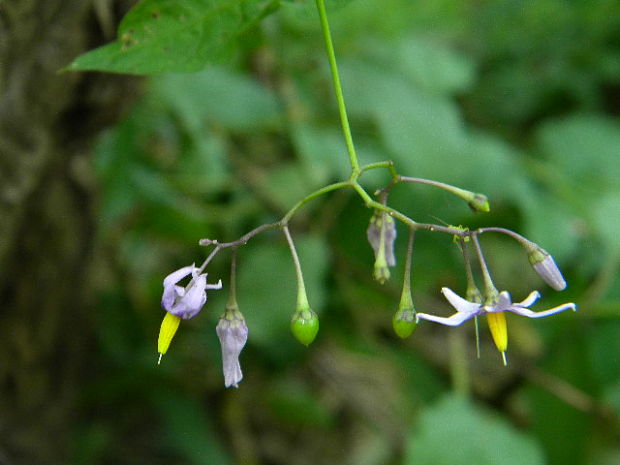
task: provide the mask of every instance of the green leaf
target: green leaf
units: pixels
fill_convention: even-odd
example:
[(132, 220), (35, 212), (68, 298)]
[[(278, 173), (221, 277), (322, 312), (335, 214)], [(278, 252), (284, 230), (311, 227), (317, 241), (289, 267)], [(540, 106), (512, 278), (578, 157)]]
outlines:
[(116, 41), (91, 51), (75, 59), (65, 70), (91, 70), (138, 74), (152, 74), (166, 72), (188, 72), (200, 70), (208, 63), (220, 58), (238, 36), (258, 21), (278, 8), (280, 0), (143, 0), (128, 13), (120, 24)]
[(474, 65), (466, 55), (437, 41), (432, 41), (415, 37), (408, 37), (397, 44), (392, 54), (397, 66), (419, 86), (434, 93), (443, 94), (450, 94), (467, 90), (473, 83), (475, 75), (474, 70)]
[(164, 389), (158, 389), (150, 394), (151, 399), (159, 411), (162, 422), (163, 433), (162, 438), (168, 447), (182, 455), (188, 463), (194, 465), (209, 464), (227, 465), (231, 463), (230, 457), (226, 453), (218, 440), (209, 410), (192, 398), (177, 391), (168, 391)]
[(152, 92), (167, 105), (179, 116), (188, 129), (197, 133), (203, 131), (206, 123), (217, 124), (228, 128), (240, 130), (256, 130), (261, 127), (272, 125), (279, 120), (279, 107), (275, 96), (251, 78), (221, 67), (213, 67), (200, 72), (189, 74), (170, 74), (154, 78), (152, 84)]
[(545, 463), (540, 449), (534, 440), (517, 431), (506, 421), (458, 397), (446, 397), (423, 413), (420, 418), (417, 426), (410, 435), (405, 465), (523, 465), (541, 465)]
[(338, 129), (318, 127), (305, 123), (301, 123), (293, 126), (293, 140), (296, 148), (313, 183), (319, 186), (323, 185), (334, 179), (345, 179), (349, 172), (346, 147), (341, 133)]
[(620, 164), (618, 160), (620, 141), (620, 125), (617, 120), (597, 115), (576, 115), (559, 120), (553, 121), (542, 126), (537, 135), (539, 146), (552, 162), (579, 185), (585, 182), (594, 187), (601, 187), (601, 181), (608, 180), (617, 182), (620, 177)]
[(615, 191), (611, 191), (600, 198), (593, 207), (594, 215), (594, 225), (599, 235), (603, 240), (609, 251), (616, 254), (620, 253), (620, 241), (618, 241), (618, 231), (620, 231), (620, 192)]

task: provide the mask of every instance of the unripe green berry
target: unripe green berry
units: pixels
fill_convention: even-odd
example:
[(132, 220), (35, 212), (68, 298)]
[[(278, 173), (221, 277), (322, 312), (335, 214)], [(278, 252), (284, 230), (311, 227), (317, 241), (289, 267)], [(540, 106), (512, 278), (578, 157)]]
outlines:
[(318, 317), (314, 311), (308, 308), (309, 309), (298, 310), (293, 314), (291, 322), (291, 330), (296, 339), (305, 346), (307, 346), (313, 342), (319, 330), (319, 322)]
[(415, 315), (415, 310), (412, 308), (399, 309), (394, 315), (392, 320), (393, 328), (397, 336), (403, 339), (407, 338), (413, 333), (417, 326)]

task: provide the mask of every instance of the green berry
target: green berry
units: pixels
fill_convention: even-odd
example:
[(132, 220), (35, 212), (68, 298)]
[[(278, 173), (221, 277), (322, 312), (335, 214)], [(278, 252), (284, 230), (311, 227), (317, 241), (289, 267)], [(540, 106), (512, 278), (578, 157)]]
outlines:
[(298, 310), (293, 314), (291, 322), (291, 330), (296, 339), (305, 346), (307, 346), (313, 342), (319, 330), (319, 322), (318, 317), (315, 312), (310, 309), (306, 309), (302, 310)]
[(399, 309), (394, 315), (392, 320), (393, 328), (395, 332), (400, 338), (404, 339), (410, 336), (414, 331), (417, 326), (414, 309), (413, 308), (409, 309)]

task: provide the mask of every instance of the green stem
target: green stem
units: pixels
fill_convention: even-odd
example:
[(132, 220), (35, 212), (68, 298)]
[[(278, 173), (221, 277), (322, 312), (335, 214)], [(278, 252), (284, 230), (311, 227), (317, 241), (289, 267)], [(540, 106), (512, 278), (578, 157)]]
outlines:
[(327, 51), (331, 74), (337, 101), (338, 108), (340, 116), (343, 133), (347, 148), (350, 163), (352, 171), (350, 179), (354, 180), (359, 176), (360, 172), (359, 164), (355, 150), (352, 137), (347, 114), (338, 71), (330, 30), (324, 3), (324, 0), (316, 0), (316, 4), (320, 18), (321, 26)]
[(403, 282), (403, 289), (401, 295), (401, 299), (399, 308), (413, 308), (413, 301), (412, 301), (410, 285), (411, 279), (411, 275), (412, 255), (415, 232), (415, 230), (411, 228), (409, 231), (409, 235), (407, 249), (406, 261)]
[(280, 222), (281, 224), (286, 225), (293, 215), (303, 206), (311, 200), (322, 195), (331, 191), (340, 189), (344, 188), (348, 188), (353, 187), (349, 181), (344, 181), (332, 184), (331, 184), (315, 191), (310, 194), (293, 206), (285, 215)]
[(302, 270), (297, 252), (293, 241), (287, 226), (285, 226), (282, 228), (287, 241), (293, 260), (297, 278), (298, 289), (297, 300), (297, 310), (304, 310), (310, 308), (306, 293)]
[(237, 307), (236, 292), (236, 275), (237, 253), (237, 248), (233, 248), (231, 256), (230, 277), (229, 292), (228, 298), (227, 307)]
[(361, 173), (375, 169), (380, 168), (388, 168), (393, 179), (394, 180), (400, 178), (396, 170), (392, 161), (383, 161), (381, 162), (377, 162), (365, 165), (359, 169)]
[(398, 181), (405, 182), (432, 185), (432, 186), (440, 188), (453, 194), (461, 198), (464, 198), (468, 196), (473, 195), (473, 193), (464, 189), (459, 188), (455, 186), (444, 183), (437, 181), (422, 178), (418, 178), (405, 176), (400, 176)]
[(472, 234), (472, 238), (477, 254), (483, 277), (485, 288), (485, 305), (489, 299), (495, 299), (498, 293), (490, 275), (479, 241), (477, 234)]

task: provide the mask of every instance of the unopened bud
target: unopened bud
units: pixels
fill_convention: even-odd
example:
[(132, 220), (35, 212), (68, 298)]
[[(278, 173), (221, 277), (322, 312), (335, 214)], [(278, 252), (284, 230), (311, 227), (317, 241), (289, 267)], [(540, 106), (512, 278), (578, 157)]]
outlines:
[(158, 365), (160, 362), (162, 356), (166, 353), (169, 348), (171, 342), (179, 326), (181, 319), (180, 317), (167, 312), (166, 313), (161, 325), (158, 340), (158, 350), (159, 356)]
[(558, 291), (563, 290), (568, 286), (552, 256), (539, 246), (533, 244), (528, 247), (528, 258), (532, 266), (537, 273), (549, 286)]
[(314, 311), (309, 308), (305, 309), (298, 309), (293, 315), (291, 321), (291, 330), (296, 339), (305, 346), (307, 346), (313, 342), (319, 330), (319, 322), (318, 317)]
[(393, 328), (397, 336), (403, 339), (407, 338), (413, 333), (417, 326), (415, 314), (415, 310), (412, 306), (412, 308), (399, 308), (397, 312), (394, 315), (392, 321)]
[(239, 356), (248, 339), (248, 328), (242, 314), (236, 304), (227, 305), (224, 313), (221, 317), (216, 328), (216, 332), (220, 341), (221, 346), (223, 371), (225, 383), (225, 387), (238, 387), (238, 383), (242, 380), (243, 376), (239, 361)]
[(484, 194), (476, 193), (472, 193), (472, 197), (468, 201), (469, 206), (474, 212), (485, 213), (490, 211), (490, 207), (488, 199)]

